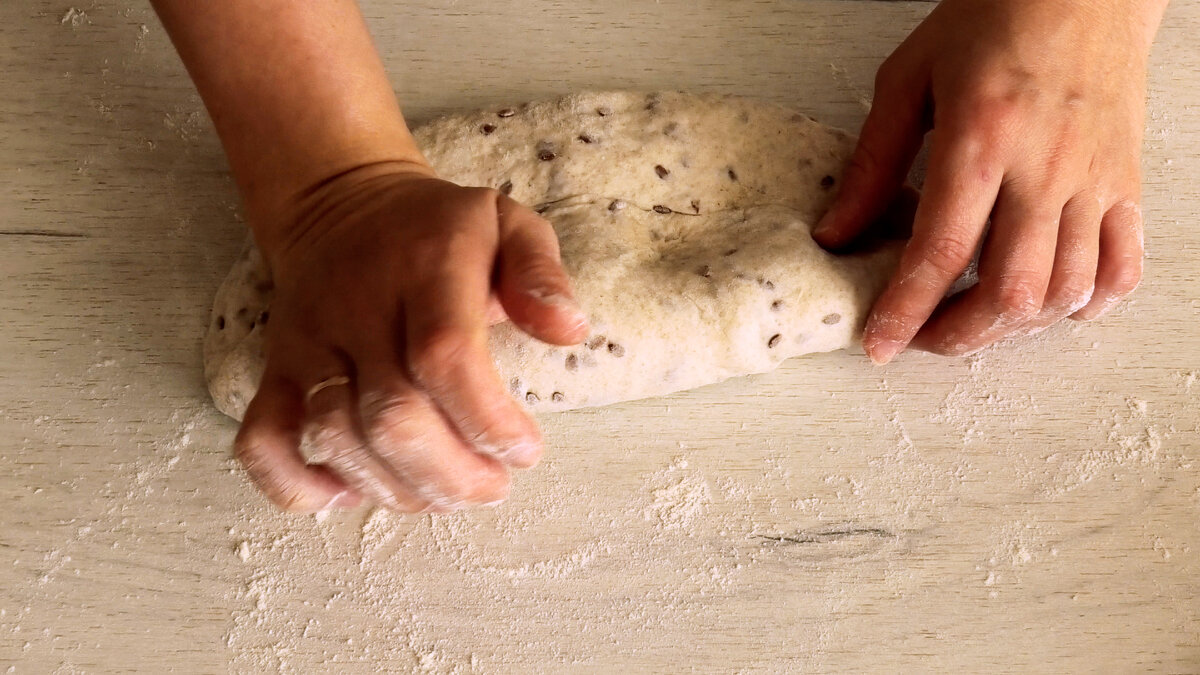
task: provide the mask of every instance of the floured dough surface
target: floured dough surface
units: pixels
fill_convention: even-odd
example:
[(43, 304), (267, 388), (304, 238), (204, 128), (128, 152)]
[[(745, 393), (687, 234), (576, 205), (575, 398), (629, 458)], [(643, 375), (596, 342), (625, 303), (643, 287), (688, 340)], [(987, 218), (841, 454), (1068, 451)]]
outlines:
[[(493, 328), (490, 345), (498, 369), (514, 396), (536, 412), (589, 407), (665, 394), (771, 369), (789, 357), (844, 348), (855, 342), (867, 310), (895, 264), (897, 246), (846, 256), (832, 256), (812, 241), (810, 228), (829, 205), (854, 139), (784, 107), (736, 97), (674, 93), (614, 93), (592, 93), (439, 119), (414, 131), (421, 148), (442, 177), (462, 184), (494, 187), (541, 212), (556, 227), (565, 265), (594, 330), (584, 344), (566, 349), (537, 342), (507, 323)], [(206, 377), (215, 402), (223, 412), (239, 419), (255, 390), (263, 368), (263, 327), (269, 317), (271, 277), (250, 243), (217, 293), (204, 349)]]

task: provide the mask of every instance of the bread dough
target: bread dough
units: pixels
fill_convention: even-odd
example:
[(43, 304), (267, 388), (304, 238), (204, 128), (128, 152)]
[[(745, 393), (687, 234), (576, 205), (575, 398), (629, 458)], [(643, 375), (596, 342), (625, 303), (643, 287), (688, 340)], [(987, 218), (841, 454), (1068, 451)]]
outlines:
[[(582, 345), (563, 349), (535, 341), (508, 323), (494, 327), (489, 342), (497, 368), (513, 395), (534, 411), (568, 410), (660, 395), (772, 369), (787, 358), (854, 345), (869, 307), (896, 263), (898, 244), (848, 256), (831, 256), (812, 241), (810, 228), (829, 205), (854, 138), (781, 106), (735, 97), (687, 93), (593, 93), (439, 119), (414, 131), (417, 141), (441, 177), (463, 184), (495, 187), (544, 214), (559, 235), (564, 263), (594, 331)], [(263, 334), (271, 293), (270, 275), (250, 242), (217, 293), (204, 349), (206, 379), (217, 408), (240, 420), (263, 370)]]

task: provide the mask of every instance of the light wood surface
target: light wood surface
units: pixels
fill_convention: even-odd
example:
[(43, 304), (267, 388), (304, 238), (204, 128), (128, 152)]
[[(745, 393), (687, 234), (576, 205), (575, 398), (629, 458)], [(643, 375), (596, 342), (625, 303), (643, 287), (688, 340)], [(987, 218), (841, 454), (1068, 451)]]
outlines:
[[(142, 2), (116, 0), (80, 5), (0, 1), (0, 448), (0, 668), (15, 672), (490, 672), (1200, 671), (1200, 378), (1200, 282), (1197, 271), (1200, 152), (1200, 0), (1173, 2), (1154, 55), (1144, 165), (1148, 276), (1132, 302), (1096, 324), (1059, 327), (1036, 338), (957, 361), (912, 354), (881, 370), (848, 353), (791, 362), (778, 373), (657, 400), (544, 418), (550, 459), (517, 480), (513, 498), (498, 510), (437, 518), (348, 512), (321, 520), (277, 515), (249, 488), (226, 454), (236, 426), (210, 407), (202, 384), (199, 347), (211, 296), (243, 239), (234, 192), (206, 117), (162, 30)], [(591, 88), (673, 88), (746, 94), (795, 105), (834, 125), (858, 127), (875, 67), (932, 6), (916, 2), (667, 0), (640, 2), (371, 0), (364, 8), (410, 118)]]

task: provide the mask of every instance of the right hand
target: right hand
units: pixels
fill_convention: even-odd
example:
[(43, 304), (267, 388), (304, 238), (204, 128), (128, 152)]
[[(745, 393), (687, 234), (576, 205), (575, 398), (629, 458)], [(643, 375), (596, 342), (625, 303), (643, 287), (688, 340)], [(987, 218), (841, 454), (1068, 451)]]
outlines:
[(512, 398), (496, 372), (488, 350), (488, 325), (506, 317), (532, 336), (555, 345), (577, 344), (588, 334), (587, 318), (574, 300), (552, 227), (535, 213), (494, 190), (462, 187), (436, 178), (428, 167), (405, 163), (365, 166), (322, 182), (273, 220), (278, 236), (267, 236), (267, 228), (255, 228), (277, 286), (267, 329), (267, 365), (258, 393), (250, 404), (235, 444), (235, 453), (257, 485), (274, 503), (289, 511), (307, 513), (331, 507), (350, 507), (365, 499), (401, 512), (443, 511), (504, 500), (509, 490), (508, 468), (530, 468), (541, 456), (541, 438), (535, 423)]

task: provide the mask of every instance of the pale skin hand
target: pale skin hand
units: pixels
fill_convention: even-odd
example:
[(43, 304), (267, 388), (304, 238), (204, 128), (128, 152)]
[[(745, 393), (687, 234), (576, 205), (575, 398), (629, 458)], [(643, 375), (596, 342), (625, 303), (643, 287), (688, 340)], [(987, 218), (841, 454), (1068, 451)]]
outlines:
[[(1142, 138), (1146, 59), (1167, 0), (943, 0), (878, 71), (874, 102), (836, 201), (813, 234), (820, 243), (835, 250), (848, 244), (882, 214), (899, 190), (927, 131), (931, 133), (928, 171), (909, 243), (893, 278), (871, 311), (864, 333), (863, 346), (875, 363), (886, 363), (908, 346), (949, 356), (971, 353), (1009, 335), (1034, 333), (1066, 317), (1089, 320), (1100, 316), (1136, 287), (1141, 278), (1143, 257), (1139, 162)], [(981, 244), (978, 286), (942, 301)]]
[(541, 454), (541, 439), (535, 424), (505, 392), (486, 349), (487, 326), (506, 317), (535, 337), (556, 344), (575, 344), (587, 335), (587, 322), (572, 296), (551, 226), (533, 212), (492, 190), (462, 187), (437, 179), (413, 142), (353, 0), (294, 3), (290, 0), (223, 1), (155, 0), (154, 4), (209, 108), (241, 191), (252, 228), (275, 277), (276, 293), (267, 329), (267, 370), (235, 442), (235, 452), (256, 484), (279, 506), (298, 513), (354, 505), (364, 499), (402, 511), (443, 510), (496, 502), (508, 495), (508, 469), (532, 466)]

